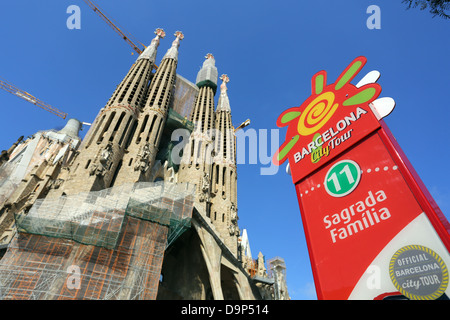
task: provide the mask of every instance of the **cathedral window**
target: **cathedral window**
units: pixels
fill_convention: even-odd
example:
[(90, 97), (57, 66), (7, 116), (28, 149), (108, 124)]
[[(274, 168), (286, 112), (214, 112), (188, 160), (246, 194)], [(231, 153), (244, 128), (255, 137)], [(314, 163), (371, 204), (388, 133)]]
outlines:
[(215, 176), (216, 180), (216, 184), (219, 184), (219, 166), (217, 165), (215, 165), (216, 169), (216, 173), (215, 175), (216, 177)]
[(110, 187), (113, 187), (119, 172), (122, 166), (122, 160), (120, 160), (114, 172), (111, 182)]
[(137, 128), (138, 122), (136, 119), (134, 122), (133, 120), (133, 123), (130, 133), (129, 133), (127, 141), (125, 145), (125, 149), (127, 149), (129, 146), (132, 140)]
[(191, 157), (192, 159), (194, 155), (195, 141), (195, 140), (192, 140), (191, 143)]
[(122, 145), (123, 141), (128, 130), (133, 117), (134, 116), (130, 115), (126, 125), (124, 129), (123, 130), (121, 137), (119, 141), (119, 145)]
[(158, 141), (159, 135), (160, 130), (161, 132), (161, 128), (163, 123), (163, 119), (161, 118), (158, 119), (160, 120), (159, 123), (158, 129), (157, 131), (154, 139), (154, 143), (155, 147)]
[(150, 128), (147, 133), (146, 142), (148, 142), (152, 131), (157, 117), (156, 115), (153, 115), (151, 123)]
[(114, 117), (116, 112), (112, 112), (110, 116), (101, 133), (97, 142), (97, 144), (99, 144), (101, 143), (106, 132), (107, 132)]
[(222, 185), (225, 186), (226, 174), (226, 169), (224, 166), (223, 170), (222, 179)]
[(88, 148), (91, 143), (93, 139), (96, 135), (104, 120), (106, 116), (107, 115), (103, 115), (99, 122), (96, 126), (95, 130), (92, 134), (90, 138), (88, 143), (86, 144), (86, 148)]
[(125, 112), (122, 112), (117, 122), (111, 135), (109, 139), (109, 141), (113, 141), (116, 134), (118, 130), (125, 115)]
[(140, 129), (139, 133), (136, 139), (136, 144), (139, 144), (141, 140), (141, 136), (145, 128), (148, 121), (149, 116), (148, 113), (145, 117)]

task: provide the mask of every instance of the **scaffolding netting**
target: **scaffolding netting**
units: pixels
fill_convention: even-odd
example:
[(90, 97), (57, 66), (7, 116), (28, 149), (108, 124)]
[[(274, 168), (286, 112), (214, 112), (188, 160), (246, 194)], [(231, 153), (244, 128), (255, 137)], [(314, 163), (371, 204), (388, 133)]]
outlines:
[(12, 162), (5, 162), (0, 168), (0, 207), (8, 200), (11, 195), (16, 189), (20, 182), (20, 178), (12, 177), (13, 172), (17, 169), (18, 163), (16, 162), (10, 163)]
[(177, 74), (173, 99), (173, 103), (172, 108), (179, 114), (183, 117), (189, 119), (193, 109), (195, 101), (199, 91), (199, 88), (193, 83), (181, 76)]
[(16, 215), (17, 232), (0, 263), (0, 298), (5, 299), (26, 299), (30, 300), (63, 299), (119, 299), (123, 300), (136, 299), (156, 299), (164, 251), (190, 224), (193, 206), (194, 185), (169, 183), (161, 181), (153, 183), (139, 183), (120, 186), (95, 192), (90, 192), (53, 199), (38, 200), (27, 215)]

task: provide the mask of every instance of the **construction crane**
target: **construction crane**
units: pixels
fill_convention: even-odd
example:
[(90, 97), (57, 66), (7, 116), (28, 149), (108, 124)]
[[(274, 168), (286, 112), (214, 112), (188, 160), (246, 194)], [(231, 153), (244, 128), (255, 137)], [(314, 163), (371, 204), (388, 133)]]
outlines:
[[(141, 49), (134, 43), (137, 42), (145, 49), (147, 47), (139, 41), (130, 34), (126, 35), (116, 24), (112, 22), (112, 20), (105, 15), (99, 8), (99, 7), (89, 0), (84, 0), (85, 3), (96, 13), (115, 31), (133, 48), (135, 52), (136, 52), (140, 55), (143, 51), (143, 49)], [(158, 69), (156, 65), (154, 65), (154, 69)]]
[(63, 119), (65, 119), (67, 115), (67, 113), (61, 111), (49, 105), (30, 94), (28, 92), (24, 91), (9, 83), (5, 80), (1, 78), (0, 79), (0, 88), (17, 96), (37, 106), (54, 114)]

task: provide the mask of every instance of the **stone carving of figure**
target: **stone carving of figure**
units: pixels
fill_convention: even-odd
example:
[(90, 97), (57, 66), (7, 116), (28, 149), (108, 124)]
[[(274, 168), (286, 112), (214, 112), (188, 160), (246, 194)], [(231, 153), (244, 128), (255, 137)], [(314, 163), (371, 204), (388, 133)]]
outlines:
[(238, 223), (231, 223), (228, 227), (229, 232), (230, 236), (239, 236), (240, 234), (240, 230), (237, 224)]
[(237, 211), (236, 206), (234, 202), (232, 202), (230, 210), (231, 211), (230, 213), (230, 217), (232, 222), (236, 222), (237, 220)]
[(232, 237), (234, 235), (236, 231), (235, 226), (234, 224), (230, 224), (228, 228), (229, 232), (229, 233)]
[(112, 147), (110, 143), (108, 143), (104, 149), (103, 148), (101, 155), (100, 162), (105, 168), (107, 163), (108, 164), (110, 162), (112, 154)]
[(209, 189), (210, 185), (209, 174), (205, 172), (204, 172), (201, 183), (202, 184), (201, 191), (202, 191), (199, 195), (199, 200), (200, 202), (209, 201), (210, 199)]
[(89, 170), (89, 174), (92, 175), (96, 174), (98, 176), (102, 176), (104, 175), (112, 160), (112, 152), (113, 154), (111, 142), (110, 144), (109, 142), (101, 152), (99, 161), (100, 162), (92, 165)]
[(203, 176), (202, 185), (202, 191), (205, 193), (209, 191), (209, 187), (210, 183), (209, 178), (209, 174), (205, 172), (204, 172)]
[(140, 170), (145, 173), (149, 168), (150, 156), (150, 148), (148, 143), (144, 145), (142, 151), (138, 156), (139, 161), (136, 161), (135, 170)]

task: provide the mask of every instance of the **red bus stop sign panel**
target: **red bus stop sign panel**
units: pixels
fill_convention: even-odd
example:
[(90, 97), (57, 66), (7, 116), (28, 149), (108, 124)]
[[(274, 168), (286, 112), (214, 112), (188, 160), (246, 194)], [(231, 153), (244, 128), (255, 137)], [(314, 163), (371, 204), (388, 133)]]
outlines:
[(390, 113), (395, 104), (390, 98), (377, 99), (382, 89), (376, 82), (379, 72), (368, 73), (356, 86), (350, 83), (366, 63), (366, 57), (356, 57), (333, 83), (327, 85), (327, 73), (321, 70), (312, 77), (312, 95), (300, 105), (285, 111), (276, 119), (279, 127), (288, 126), (285, 141), (273, 156), (273, 162), (279, 165), (289, 160), (291, 175), (296, 188), (317, 291), (318, 299), (383, 299), (398, 295), (410, 299), (440, 299), (447, 296), (449, 278), (447, 266), (450, 262), (450, 226), (406, 159), (385, 125), (378, 120)]
[[(386, 252), (386, 258), (390, 258), (400, 248), (388, 245), (403, 229), (422, 214), (423, 210), (412, 193), (399, 170), (399, 165), (393, 160), (379, 136), (375, 133), (354, 147), (345, 152), (337, 159), (322, 168), (296, 185), (307, 239), (318, 290), (322, 299), (348, 299), (353, 292), (356, 298), (374, 298), (376, 293), (396, 290), (391, 281), (386, 281), (387, 288), (379, 288), (367, 296), (368, 289), (366, 283), (362, 284), (365, 295), (359, 296), (354, 292), (357, 284), (370, 267), (379, 268), (380, 276), (388, 279), (388, 261), (381, 265), (374, 264), (375, 259), (382, 252)], [(402, 234), (402, 238), (413, 240), (413, 234)]]

